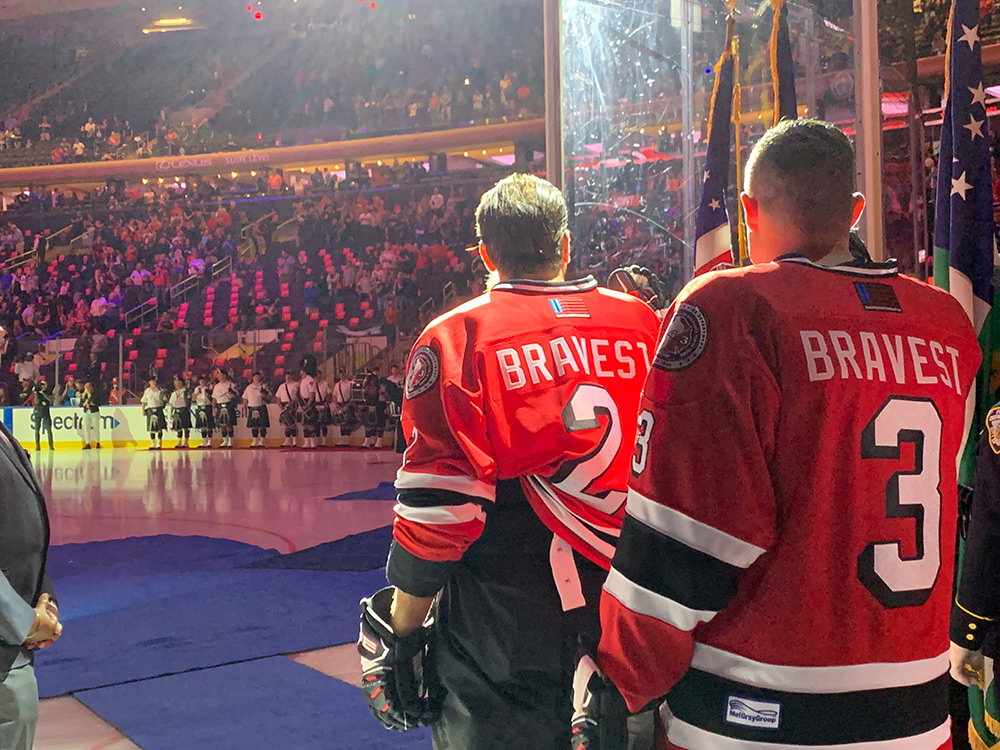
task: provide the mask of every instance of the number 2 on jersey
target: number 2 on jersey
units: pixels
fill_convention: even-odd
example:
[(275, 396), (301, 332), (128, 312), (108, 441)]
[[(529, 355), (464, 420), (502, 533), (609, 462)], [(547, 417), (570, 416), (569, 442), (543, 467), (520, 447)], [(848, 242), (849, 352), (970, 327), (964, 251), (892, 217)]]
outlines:
[(913, 518), (916, 526), (915, 556), (902, 558), (899, 541), (883, 541), (870, 543), (858, 557), (857, 577), (886, 609), (920, 605), (929, 598), (941, 566), (940, 529), (942, 498), (939, 488), (942, 428), (942, 419), (934, 403), (928, 399), (891, 397), (882, 405), (862, 432), (861, 454), (864, 459), (899, 459), (903, 442), (914, 444), (914, 466), (912, 471), (901, 471), (894, 473), (885, 487), (885, 513), (888, 518)]
[(589, 454), (566, 466), (570, 470), (562, 479), (553, 482), (554, 486), (606, 514), (613, 515), (625, 501), (626, 492), (611, 490), (601, 494), (594, 494), (586, 490), (610, 468), (622, 444), (622, 432), (618, 408), (610, 394), (604, 387), (594, 384), (585, 383), (578, 385), (562, 412), (564, 426), (569, 433), (594, 429), (601, 426), (600, 416), (607, 416), (607, 423), (602, 436), (595, 449)]

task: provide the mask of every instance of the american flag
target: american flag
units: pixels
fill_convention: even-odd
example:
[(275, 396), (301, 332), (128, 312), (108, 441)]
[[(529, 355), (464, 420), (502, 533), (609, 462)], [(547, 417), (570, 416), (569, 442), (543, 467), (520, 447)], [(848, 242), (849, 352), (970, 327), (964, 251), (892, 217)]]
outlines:
[(734, 86), (734, 59), (728, 52), (719, 62), (710, 118), (710, 126), (703, 189), (696, 222), (695, 276), (708, 272), (721, 263), (732, 263), (732, 238), (726, 199), (730, 173), (731, 155), (730, 151), (733, 90)]
[(936, 285), (946, 288), (962, 303), (979, 332), (992, 304), (993, 249), (995, 226), (993, 220), (989, 141), (979, 28), (978, 0), (954, 0), (952, 8), (951, 33), (948, 48), (948, 86), (939, 157), (934, 238), (935, 259), (934, 276)]
[[(981, 44), (979, 37), (979, 0), (953, 0), (947, 60), (948, 85), (939, 156), (934, 237), (934, 284), (946, 289), (961, 302), (979, 334), (984, 351), (983, 365), (976, 383), (976, 415), (974, 427), (981, 425), (992, 398), (989, 380), (994, 348), (993, 337), (1000, 327), (992, 321), (995, 223), (993, 219), (988, 120), (983, 79)], [(963, 460), (960, 481), (971, 483), (974, 459), (968, 450)]]
[(558, 298), (550, 298), (549, 303), (557, 318), (591, 318), (590, 313), (584, 300), (578, 296), (567, 296)]

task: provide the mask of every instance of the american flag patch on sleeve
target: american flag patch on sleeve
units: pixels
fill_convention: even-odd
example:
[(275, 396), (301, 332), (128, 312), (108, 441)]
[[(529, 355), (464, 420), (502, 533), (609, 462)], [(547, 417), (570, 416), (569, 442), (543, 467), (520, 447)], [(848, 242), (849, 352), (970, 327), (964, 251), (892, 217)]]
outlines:
[(555, 314), (555, 318), (591, 318), (590, 313), (584, 300), (578, 296), (565, 296), (560, 298), (550, 298), (549, 303)]

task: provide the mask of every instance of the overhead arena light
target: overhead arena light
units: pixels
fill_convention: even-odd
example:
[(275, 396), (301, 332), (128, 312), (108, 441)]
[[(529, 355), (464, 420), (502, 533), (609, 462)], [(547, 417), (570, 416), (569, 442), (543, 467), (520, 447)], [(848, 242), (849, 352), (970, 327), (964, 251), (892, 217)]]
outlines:
[(166, 18), (157, 20), (150, 26), (142, 29), (143, 34), (172, 32), (179, 31), (186, 31), (204, 29), (203, 25), (197, 23), (191, 19), (182, 17), (180, 18)]

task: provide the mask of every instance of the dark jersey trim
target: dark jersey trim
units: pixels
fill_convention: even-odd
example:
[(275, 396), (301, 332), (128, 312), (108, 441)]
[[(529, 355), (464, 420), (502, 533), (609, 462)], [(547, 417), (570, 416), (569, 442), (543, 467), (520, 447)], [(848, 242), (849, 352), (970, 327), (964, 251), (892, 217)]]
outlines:
[(591, 291), (599, 286), (594, 276), (588, 276), (578, 280), (560, 282), (514, 279), (502, 282), (494, 286), (491, 291), (505, 291), (526, 294), (541, 294), (545, 295)]
[[(950, 676), (946, 673), (927, 683), (905, 687), (830, 694), (804, 694), (762, 689), (692, 669), (669, 693), (667, 700), (670, 710), (678, 719), (711, 733), (741, 740), (797, 745), (833, 745), (885, 741), (915, 736), (933, 730), (948, 720), (948, 696)], [(776, 728), (760, 728), (726, 721), (733, 698), (780, 705)]]
[(736, 594), (740, 569), (736, 567), (690, 547), (655, 530), (626, 514), (612, 564), (615, 569), (638, 586), (666, 597), (691, 609), (715, 612), (722, 610)]
[(408, 594), (418, 597), (431, 597), (441, 590), (448, 579), (455, 564), (451, 561), (429, 561), (416, 556), (394, 541), (391, 546), (387, 566), (387, 581)]
[(460, 506), (472, 503), (486, 507), (487, 503), (483, 498), (469, 495), (449, 490), (429, 489), (405, 489), (397, 491), (397, 499), (400, 504), (410, 507), (417, 508), (445, 507), (450, 506)]
[(790, 262), (825, 271), (855, 276), (870, 277), (893, 277), (898, 276), (898, 265), (895, 259), (891, 259), (882, 263), (858, 259), (835, 266), (823, 266), (816, 263), (803, 256), (796, 254), (789, 254), (775, 258), (775, 262)]

